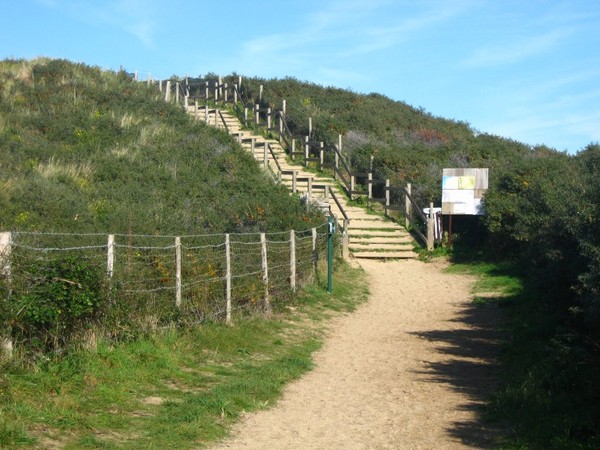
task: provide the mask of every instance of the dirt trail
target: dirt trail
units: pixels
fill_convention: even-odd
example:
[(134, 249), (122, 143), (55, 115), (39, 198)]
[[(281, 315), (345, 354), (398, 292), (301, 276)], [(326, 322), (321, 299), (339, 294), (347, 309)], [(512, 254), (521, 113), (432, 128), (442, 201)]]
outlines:
[(370, 278), (371, 300), (352, 314), (334, 319), (323, 348), (315, 355), (315, 369), (286, 389), (284, 396), (273, 409), (247, 415), (234, 430), (233, 437), (214, 449), (440, 449), (485, 448), (494, 433), (478, 424), (477, 409), (493, 386), (494, 372), (493, 357), (497, 349), (497, 336), (489, 330), (495, 315), (492, 307), (475, 307), (470, 300), (472, 277), (444, 273), (440, 264), (411, 261), (391, 262), (365, 261), (361, 263)]

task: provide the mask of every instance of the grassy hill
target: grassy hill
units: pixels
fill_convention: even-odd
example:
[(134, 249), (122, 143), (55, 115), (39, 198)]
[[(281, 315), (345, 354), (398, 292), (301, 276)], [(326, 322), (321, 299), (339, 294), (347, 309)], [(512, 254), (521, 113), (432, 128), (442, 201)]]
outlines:
[(307, 215), (298, 201), (291, 201), (285, 188), (276, 186), (241, 147), (224, 133), (192, 121), (181, 109), (162, 100), (157, 87), (135, 82), (124, 73), (114, 73), (61, 60), (38, 59), (31, 61), (4, 61), (0, 63), (0, 230), (169, 234), (194, 234), (210, 232), (304, 229), (322, 219), (314, 214)]

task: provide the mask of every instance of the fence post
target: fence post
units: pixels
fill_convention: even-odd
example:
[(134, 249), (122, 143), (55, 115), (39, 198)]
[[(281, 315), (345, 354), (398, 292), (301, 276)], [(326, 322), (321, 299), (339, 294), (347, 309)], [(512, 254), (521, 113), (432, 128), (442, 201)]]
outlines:
[(255, 104), (254, 108), (255, 110), (255, 125), (259, 125), (260, 121), (260, 113), (259, 108), (260, 110), (259, 104)]
[(294, 193), (295, 194), (297, 190), (297, 172), (298, 171), (294, 170), (292, 172), (292, 193)]
[(175, 275), (176, 287), (176, 300), (175, 298), (176, 307), (179, 308), (181, 304), (182, 294), (182, 284), (181, 273), (182, 265), (181, 242), (181, 238), (176, 236), (175, 240), (176, 262), (176, 271)]
[(166, 83), (165, 96), (165, 100), (167, 103), (170, 99), (171, 81), (169, 80), (168, 79)]
[(296, 252), (295, 231), (291, 229), (290, 234), (290, 286), (293, 292), (296, 290)]
[[(312, 185), (313, 179), (312, 177), (308, 177), (307, 182), (308, 199), (309, 201), (312, 197), (312, 192), (313, 190)], [(307, 207), (308, 209), (308, 205), (307, 203)]]
[(110, 280), (113, 276), (114, 270), (114, 257), (115, 239), (115, 235), (111, 234), (112, 235), (108, 235), (107, 252), (107, 276)]
[(321, 141), (320, 143), (319, 154), (319, 162), (320, 164), (319, 169), (322, 170), (324, 162), (324, 142)]
[(408, 217), (410, 217), (412, 213), (412, 205), (410, 200), (408, 196), (412, 194), (411, 189), (411, 183), (407, 183), (406, 190), (407, 194), (409, 195), (405, 195), (405, 228), (409, 228), (410, 223)]
[(352, 200), (354, 199), (354, 195), (353, 193), (355, 189), (355, 177), (356, 176), (352, 175), (350, 177), (350, 200)]
[(264, 170), (268, 170), (268, 144), (265, 140), (264, 144), (263, 157), (263, 166)]
[(317, 236), (317, 232), (316, 228), (313, 227), (311, 230), (312, 234), (312, 244), (313, 256), (315, 275), (316, 277), (318, 274), (318, 253)]
[(234, 97), (234, 104), (237, 105), (238, 101), (238, 84), (235, 84), (234, 82), (234, 92), (233, 90)]
[(283, 114), (281, 111), (278, 115), (279, 123), (278, 121), (279, 131), (279, 142), (281, 143), (283, 139)]
[(162, 87), (163, 81), (161, 80), (159, 80), (159, 85), (158, 83), (160, 93), (162, 94)]
[(428, 251), (432, 251), (434, 247), (434, 221), (433, 206), (433, 202), (430, 202), (429, 214), (427, 224), (427, 249)]
[(271, 108), (267, 108), (267, 131), (271, 130)]
[(372, 199), (372, 195), (373, 175), (371, 171), (369, 171), (368, 176), (368, 200)]
[(205, 105), (204, 109), (205, 113), (205, 123), (208, 124), (209, 122), (209, 110), (208, 105)]
[(209, 83), (207, 80), (205, 83), (205, 101), (208, 102), (209, 96)]
[(312, 136), (312, 126), (313, 122), (312, 121), (312, 117), (309, 117), (309, 136)]
[(224, 91), (223, 89), (224, 97), (224, 102), (227, 103), (228, 101), (228, 84), (226, 83), (224, 83)]
[(296, 144), (296, 140), (297, 139), (293, 138), (292, 139), (291, 157), (292, 161), (295, 160), (295, 154), (296, 148), (295, 150)]
[(226, 324), (231, 324), (231, 258), (230, 239), (230, 235), (226, 233), (225, 238), (225, 247), (226, 279)]
[(255, 147), (256, 139), (257, 138), (253, 137), (251, 139), (251, 152), (254, 157), (255, 150)]
[(197, 121), (199, 108), (198, 100), (199, 99), (195, 99), (194, 108), (194, 116)]
[(269, 286), (268, 263), (267, 245), (266, 236), (265, 232), (260, 234), (261, 249), (262, 271), (262, 276), (264, 287), (264, 303), (265, 311), (269, 313), (271, 312), (271, 308), (269, 294)]
[(244, 109), (244, 125), (247, 126), (248, 124), (248, 109), (246, 106)]
[(385, 216), (389, 215), (388, 211), (390, 204), (390, 180), (386, 178), (385, 185), (385, 206), (384, 210)]
[(305, 166), (308, 166), (308, 159), (310, 155), (309, 152), (310, 151), (309, 144), (309, 136), (305, 136), (305, 157), (304, 155), (305, 161)]
[(263, 85), (260, 85), (259, 90), (259, 102), (262, 101), (263, 93), (264, 88)]
[(180, 96), (180, 82), (178, 81), (176, 81), (175, 88), (176, 86), (175, 93), (175, 103), (178, 104), (179, 104)]
[[(6, 277), (6, 278), (10, 293), (11, 287), (10, 289), (12, 275), (11, 260), (10, 262), (12, 236), (11, 232), (0, 232), (0, 276)], [(6, 324), (1, 324), (4, 328), (6, 335), (0, 334), (0, 345), (3, 351), (8, 358), (12, 358), (13, 352), (13, 342), (10, 333), (11, 327)], [(4, 299), (0, 299), (0, 301), (4, 301)]]
[(349, 258), (349, 235), (348, 231), (349, 227), (349, 220), (344, 219), (343, 222), (342, 248), (342, 258), (346, 260), (350, 259)]

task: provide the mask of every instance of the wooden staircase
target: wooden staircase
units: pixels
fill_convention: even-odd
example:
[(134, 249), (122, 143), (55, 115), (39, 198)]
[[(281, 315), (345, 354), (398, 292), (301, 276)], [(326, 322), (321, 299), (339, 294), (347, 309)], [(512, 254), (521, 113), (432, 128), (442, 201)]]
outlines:
[[(374, 213), (369, 213), (363, 208), (351, 205), (346, 195), (335, 180), (306, 170), (304, 166), (292, 163), (278, 140), (263, 137), (244, 129), (237, 118), (225, 110), (209, 110), (208, 115), (203, 108), (200, 112), (194, 107), (188, 107), (188, 112), (203, 122), (208, 117), (208, 123), (227, 130), (230, 135), (236, 136), (242, 147), (253, 153), (254, 157), (283, 184), (306, 199), (330, 211), (340, 220), (343, 216), (340, 205), (349, 220), (347, 230), (349, 243), (348, 248), (351, 256), (355, 258), (388, 259), (412, 259), (418, 256), (413, 250), (414, 244), (413, 239), (406, 229), (394, 222)], [(335, 201), (334, 196), (340, 204)]]

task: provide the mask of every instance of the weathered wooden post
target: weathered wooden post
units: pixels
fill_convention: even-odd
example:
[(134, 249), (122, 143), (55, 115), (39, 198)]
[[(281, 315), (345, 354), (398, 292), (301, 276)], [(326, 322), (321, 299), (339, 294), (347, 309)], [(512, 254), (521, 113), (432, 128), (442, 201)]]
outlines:
[(248, 124), (248, 109), (246, 106), (244, 109), (244, 125), (247, 126)]
[(234, 104), (237, 105), (238, 101), (238, 84), (234, 84), (234, 92), (233, 90), (234, 98)]
[(268, 131), (271, 130), (271, 108), (267, 108), (267, 129)]
[(264, 288), (264, 299), (263, 299), (265, 311), (270, 314), (271, 310), (269, 291), (269, 284), (268, 263), (267, 242), (265, 233), (260, 233), (261, 250), (262, 272), (262, 277)]
[(349, 196), (351, 200), (354, 200), (355, 182), (355, 177), (356, 176), (352, 175), (350, 177), (350, 189)]
[[(308, 177), (307, 182), (308, 199), (309, 201), (312, 197), (312, 193), (313, 189), (312, 187), (313, 183), (313, 179), (312, 177)], [(307, 206), (308, 208), (308, 203)]]
[(264, 170), (268, 170), (268, 144), (265, 140), (264, 144), (263, 155), (263, 166)]
[(305, 136), (305, 153), (304, 157), (305, 161), (305, 166), (308, 166), (308, 161), (310, 154), (309, 140), (309, 136)]
[(388, 211), (390, 206), (391, 193), (390, 192), (390, 180), (386, 178), (385, 185), (385, 204), (384, 213), (387, 217), (389, 215)]
[(292, 172), (292, 193), (294, 193), (294, 195), (297, 191), (297, 172), (298, 171), (294, 170)]
[(294, 138), (292, 138), (291, 156), (292, 161), (295, 160), (296, 145), (296, 139)]
[(226, 233), (225, 238), (225, 249), (226, 283), (226, 324), (231, 324), (231, 311), (232, 307), (231, 300), (231, 277), (231, 256), (230, 239), (230, 235)]
[(263, 89), (264, 89), (263, 85), (260, 85), (259, 88), (259, 102), (263, 101), (262, 100), (263, 94)]
[(175, 103), (178, 104), (179, 104), (180, 98), (180, 82), (178, 81), (176, 81), (175, 88)]
[(251, 153), (253, 156), (253, 158), (255, 153), (256, 137), (252, 137), (251, 140)]
[(428, 251), (432, 251), (434, 247), (434, 221), (433, 202), (430, 202), (429, 212), (427, 224), (427, 249)]
[(324, 163), (324, 142), (321, 141), (320, 143), (319, 154), (319, 169), (322, 170)]
[[(11, 291), (12, 273), (11, 259), (12, 243), (12, 236), (11, 232), (0, 232), (0, 276), (5, 278), (7, 283), (9, 292)], [(2, 324), (5, 333), (0, 334), (0, 346), (3, 352), (8, 358), (12, 358), (13, 354), (13, 341), (11, 335), (11, 328), (6, 324)]]
[(205, 84), (205, 101), (208, 102), (209, 96), (209, 81), (206, 81)]
[(405, 195), (405, 228), (409, 228), (410, 222), (408, 218), (412, 216), (412, 204), (410, 199), (409, 196), (412, 195), (411, 188), (411, 183), (407, 183), (406, 190), (406, 191), (408, 195)]
[(114, 271), (114, 261), (115, 239), (115, 235), (111, 234), (112, 235), (108, 235), (107, 250), (107, 277), (109, 280), (113, 277)]
[(175, 303), (177, 308), (181, 307), (182, 293), (182, 263), (181, 242), (181, 238), (176, 236), (175, 240), (176, 266), (175, 280), (176, 284), (176, 296)]
[(255, 104), (254, 109), (255, 109), (254, 113), (255, 117), (255, 125), (259, 125), (260, 121), (260, 108), (259, 104)]
[(290, 286), (293, 292), (296, 290), (296, 252), (295, 231), (291, 229), (290, 234)]
[(223, 91), (224, 95), (224, 102), (227, 103), (228, 101), (228, 84), (226, 83), (224, 83), (224, 87)]
[(368, 200), (371, 200), (373, 196), (372, 195), (373, 177), (372, 171), (369, 171), (368, 174), (368, 182), (367, 180), (368, 186)]
[(312, 125), (313, 121), (312, 123), (312, 117), (309, 117), (309, 136), (312, 136), (312, 127), (313, 129)]
[(199, 107), (198, 99), (195, 99), (194, 106), (194, 115), (196, 121), (198, 119)]
[(165, 100), (167, 103), (170, 99), (171, 83), (171, 82), (172, 81), (168, 80), (166, 82), (165, 96)]

